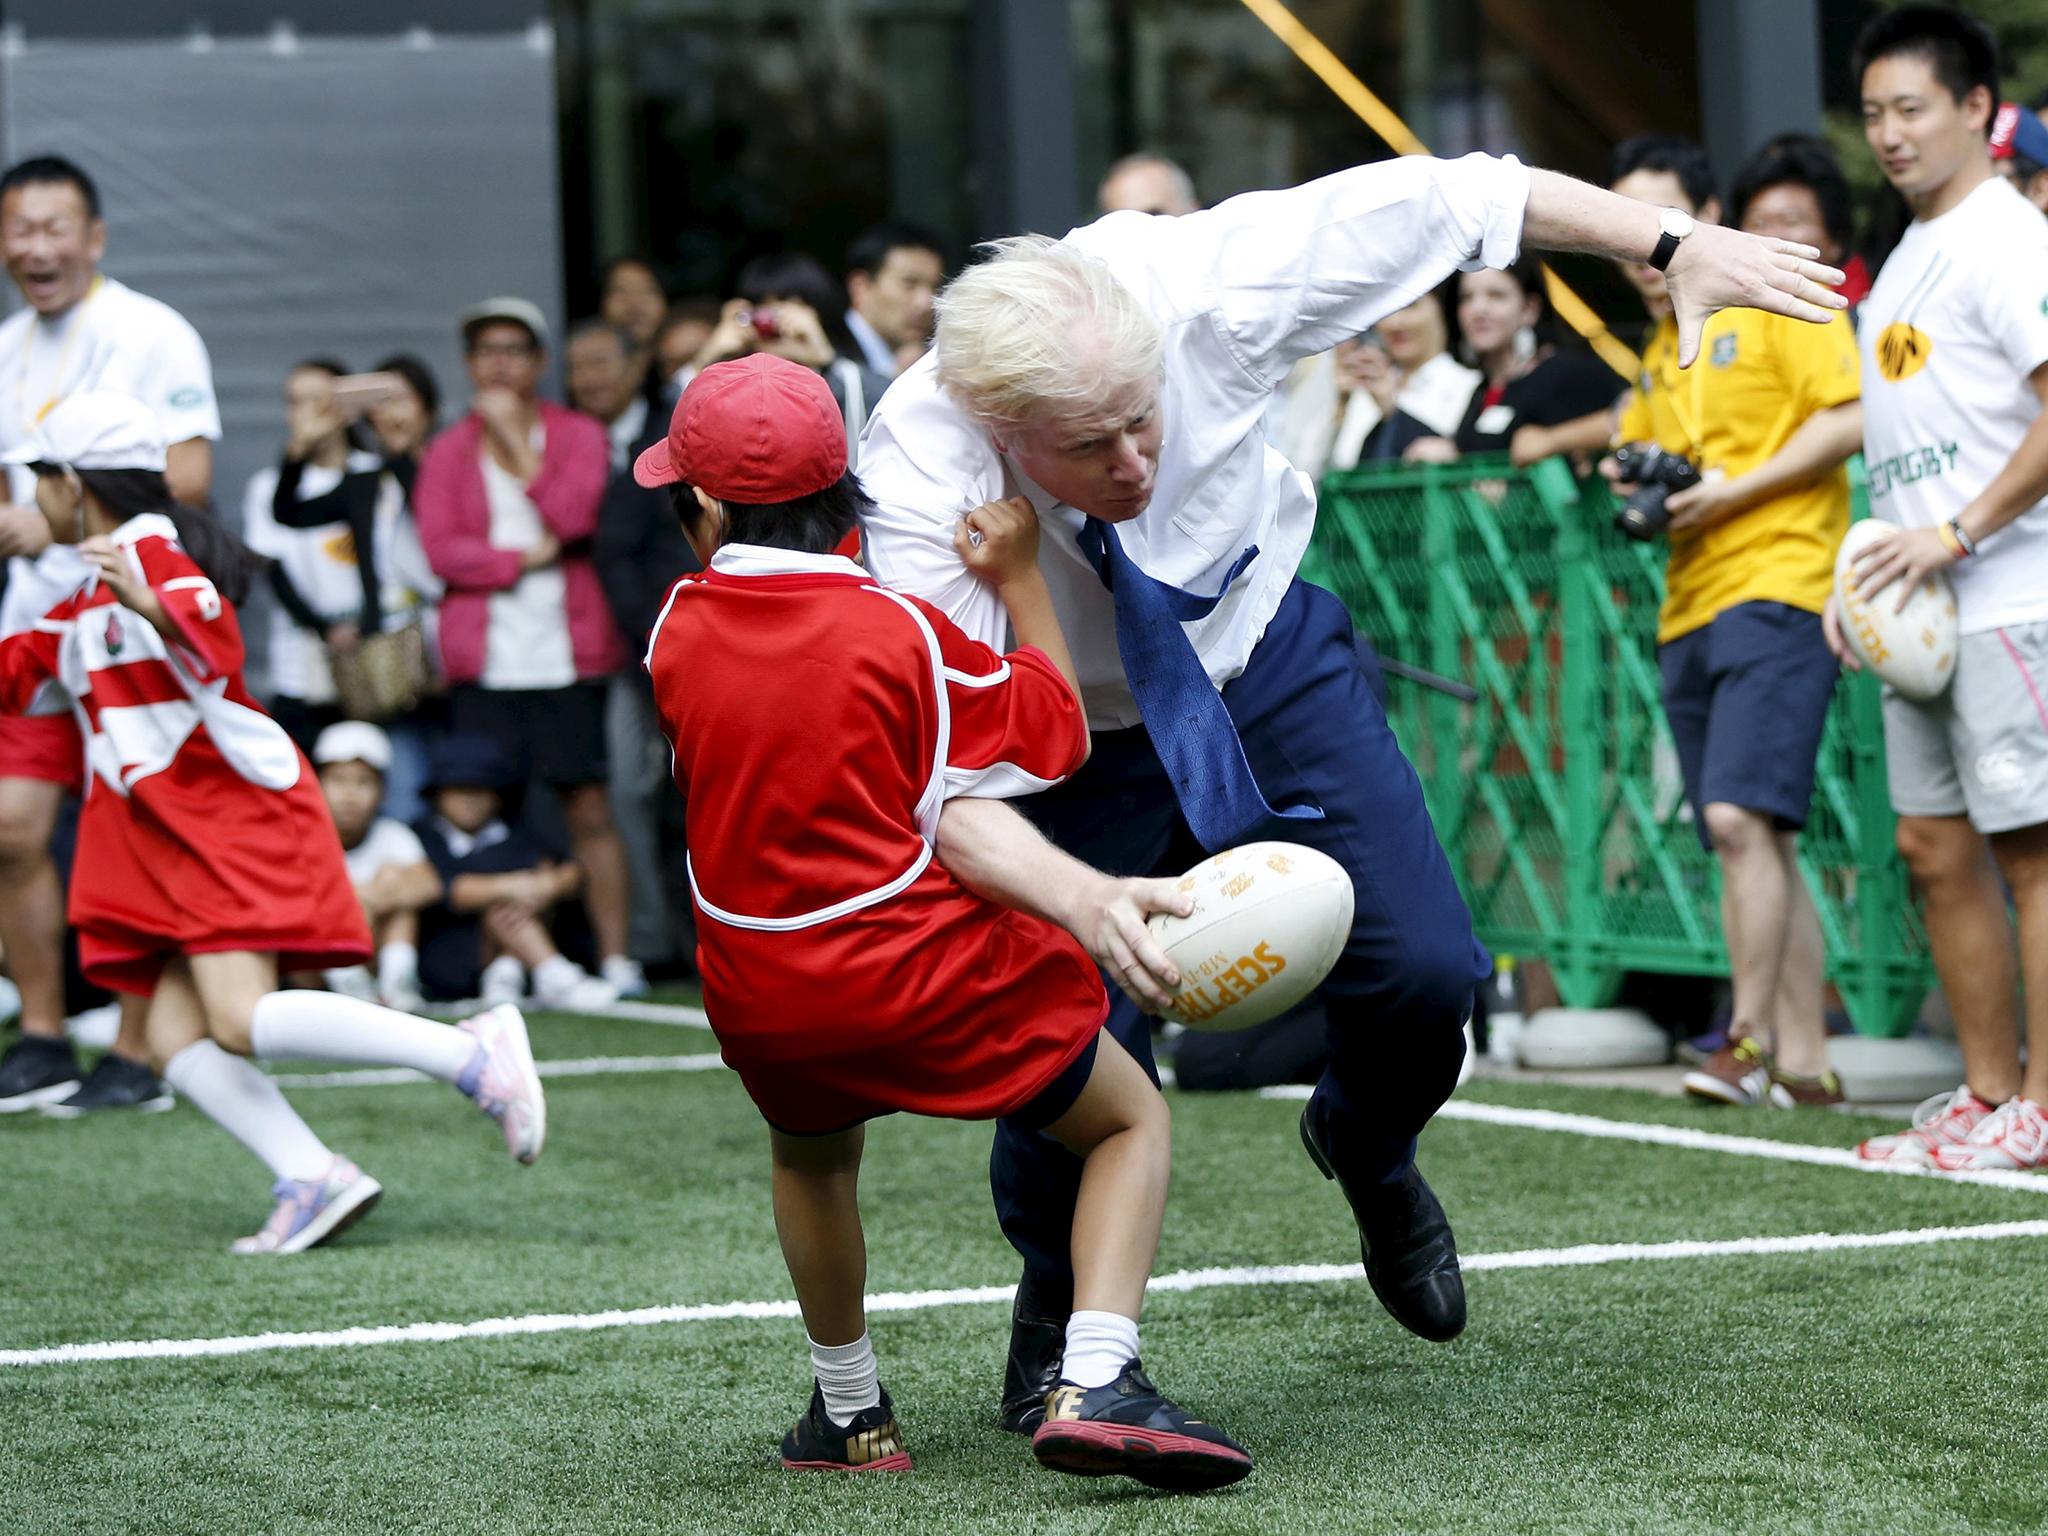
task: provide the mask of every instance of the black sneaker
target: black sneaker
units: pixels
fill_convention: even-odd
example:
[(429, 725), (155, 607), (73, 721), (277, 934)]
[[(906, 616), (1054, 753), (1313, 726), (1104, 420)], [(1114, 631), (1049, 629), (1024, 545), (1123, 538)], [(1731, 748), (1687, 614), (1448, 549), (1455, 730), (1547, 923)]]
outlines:
[(1082, 1476), (1124, 1475), (1157, 1489), (1179, 1492), (1206, 1491), (1237, 1482), (1252, 1470), (1252, 1461), (1245, 1449), (1218, 1429), (1192, 1417), (1159, 1392), (1134, 1358), (1111, 1384), (1087, 1390), (1063, 1380), (1047, 1400), (1045, 1420), (1032, 1438), (1033, 1455), (1049, 1469)]
[[(1046, 1398), (1059, 1385), (1069, 1307), (1054, 1305), (1046, 1284), (1027, 1268), (1019, 1285), (1013, 1308), (1013, 1323), (997, 1420), (1000, 1430), (1031, 1435), (1044, 1420)], [(1062, 1301), (1071, 1297), (1071, 1287), (1060, 1281)]]
[(859, 1412), (849, 1424), (841, 1426), (827, 1416), (821, 1389), (815, 1384), (808, 1410), (783, 1439), (780, 1462), (784, 1469), (850, 1472), (909, 1471), (913, 1466), (893, 1414), (893, 1406), (887, 1390), (882, 1390), (880, 1405)]
[(97, 1111), (127, 1109), (148, 1113), (172, 1109), (176, 1100), (170, 1089), (147, 1067), (109, 1052), (103, 1055), (75, 1092), (60, 1101), (41, 1105), (43, 1114), (59, 1118), (74, 1118)]
[(0, 1113), (28, 1111), (69, 1097), (81, 1084), (77, 1057), (69, 1039), (25, 1035), (0, 1056)]
[(1362, 1262), (1372, 1290), (1389, 1314), (1412, 1332), (1432, 1342), (1447, 1342), (1464, 1330), (1467, 1314), (1466, 1298), (1451, 1227), (1439, 1201), (1412, 1163), (1395, 1183), (1356, 1187), (1339, 1176), (1312, 1118), (1313, 1104), (1305, 1107), (1299, 1128), (1307, 1152), (1324, 1176), (1338, 1182), (1354, 1212), (1360, 1230)]

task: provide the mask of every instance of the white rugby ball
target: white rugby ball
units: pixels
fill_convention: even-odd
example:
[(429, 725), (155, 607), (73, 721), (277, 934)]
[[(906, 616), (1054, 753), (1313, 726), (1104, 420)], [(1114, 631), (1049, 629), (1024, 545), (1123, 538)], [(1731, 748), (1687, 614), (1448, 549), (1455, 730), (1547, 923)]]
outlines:
[(1323, 981), (1342, 952), (1350, 930), (1354, 904), (1353, 882), (1340, 864), (1323, 853), (1301, 845), (1275, 841), (1248, 844), (1216, 854), (1191, 869), (1178, 883), (1196, 902), (1189, 917), (1157, 914), (1148, 921), (1152, 932), (1181, 975), (1181, 984), (1164, 1015), (1198, 1031), (1235, 1031), (1266, 1022), (1301, 1001)]
[(1898, 585), (1894, 583), (1866, 599), (1854, 590), (1854, 561), (1859, 553), (1898, 532), (1892, 524), (1868, 518), (1851, 526), (1837, 556), (1834, 583), (1845, 641), (1865, 666), (1902, 696), (1919, 702), (1935, 698), (1947, 687), (1954, 671), (1959, 635), (1955, 596), (1947, 578), (1938, 573), (1924, 580), (1901, 611), (1898, 607)]

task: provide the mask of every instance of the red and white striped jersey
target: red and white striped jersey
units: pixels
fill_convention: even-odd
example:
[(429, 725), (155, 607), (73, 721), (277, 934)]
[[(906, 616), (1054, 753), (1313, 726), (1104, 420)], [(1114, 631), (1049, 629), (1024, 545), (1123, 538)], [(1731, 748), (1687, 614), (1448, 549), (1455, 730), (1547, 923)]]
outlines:
[(89, 775), (67, 908), (88, 978), (117, 990), (148, 994), (170, 954), (236, 950), (274, 954), (285, 971), (356, 963), (370, 953), (369, 931), (345, 869), (337, 832), (303, 754), (249, 694), (240, 673), (245, 651), (235, 610), (181, 547), (169, 517), (153, 514), (130, 519), (111, 536), (132, 567), (152, 588), (175, 633), (171, 639), (118, 602), (96, 573), (28, 630), (0, 640), (0, 710), (23, 713), (53, 681), (66, 691), (86, 741)]
[(153, 625), (123, 607), (95, 574), (26, 631), (0, 642), (0, 711), (31, 713), (47, 683), (56, 682), (68, 693), (86, 740), (88, 769), (94, 784), (126, 797), (140, 781), (178, 767), (181, 780), (225, 767), (252, 784), (277, 791), (294, 785), (304, 760), (285, 732), (256, 705), (239, 676), (245, 650), (236, 613), (176, 541), (176, 528), (166, 516), (150, 514), (128, 520), (111, 536), (134, 570), (152, 587), (179, 634), (169, 643)]

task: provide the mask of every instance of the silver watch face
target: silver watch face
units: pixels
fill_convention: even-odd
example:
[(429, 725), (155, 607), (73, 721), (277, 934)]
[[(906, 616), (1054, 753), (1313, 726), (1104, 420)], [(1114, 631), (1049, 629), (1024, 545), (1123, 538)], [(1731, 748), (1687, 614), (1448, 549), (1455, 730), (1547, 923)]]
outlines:
[(1660, 224), (1663, 232), (1678, 240), (1683, 240), (1693, 232), (1695, 222), (1692, 216), (1677, 208), (1665, 208), (1661, 215)]

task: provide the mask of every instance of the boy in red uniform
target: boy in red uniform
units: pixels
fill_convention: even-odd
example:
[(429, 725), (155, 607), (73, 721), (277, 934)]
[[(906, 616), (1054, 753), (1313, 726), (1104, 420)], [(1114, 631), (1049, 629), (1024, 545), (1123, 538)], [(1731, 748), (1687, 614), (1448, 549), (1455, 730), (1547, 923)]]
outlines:
[(148, 997), (147, 1037), (153, 1061), (178, 1091), (272, 1168), (277, 1206), (261, 1231), (233, 1245), (240, 1254), (294, 1253), (326, 1241), (369, 1210), (381, 1194), (379, 1183), (322, 1143), (248, 1056), (301, 1058), (413, 1068), (456, 1085), (501, 1126), (512, 1154), (530, 1164), (545, 1139), (544, 1102), (518, 1009), (497, 1007), (453, 1028), (335, 993), (278, 989), (279, 972), (362, 963), (371, 940), (315, 777), (303, 754), (250, 696), (240, 673), (244, 652), (234, 605), (254, 562), (210, 517), (175, 506), (164, 481), (165, 452), (153, 412), (128, 397), (88, 392), (69, 396), (38, 422), (33, 440), (9, 456), (35, 470), (38, 502), (56, 543), (80, 545), (90, 570), (84, 584), (26, 631), (0, 640), (0, 711), (30, 713), (52, 679), (68, 694), (85, 740), (88, 778), (68, 907), (86, 977), (117, 992)]
[(1061, 1380), (1033, 1446), (1044, 1465), (1084, 1475), (1119, 1473), (1175, 1491), (1224, 1486), (1251, 1470), (1243, 1448), (1161, 1396), (1138, 1365), (1136, 1319), (1160, 1230), (1170, 1157), (1167, 1109), (1141, 1068), (1102, 1028), (1107, 1002), (1099, 972), (1063, 929), (976, 896), (933, 860), (940, 812), (948, 797), (1024, 794), (1060, 781), (1086, 758), (1089, 743), (1067, 652), (1036, 557), (1037, 518), (1021, 499), (975, 509), (955, 531), (964, 559), (1003, 596), (1021, 647), (1006, 657), (964, 636), (933, 606), (881, 587), (838, 549), (867, 503), (847, 464), (843, 423), (824, 381), (810, 370), (760, 354), (703, 370), (678, 401), (668, 438), (641, 455), (634, 472), (642, 486), (667, 485), (704, 571), (676, 584), (653, 631), (646, 662), (688, 810), (689, 866), (707, 1011), (723, 1053), (770, 1124), (776, 1223), (810, 1340), (816, 1383), (810, 1407), (782, 1443), (785, 1467), (899, 1471), (910, 1466), (867, 1336), (862, 1303), (866, 1259), (855, 1191), (865, 1120), (897, 1111), (1035, 1125), (1085, 1159), (1073, 1234), (1075, 1301)]

